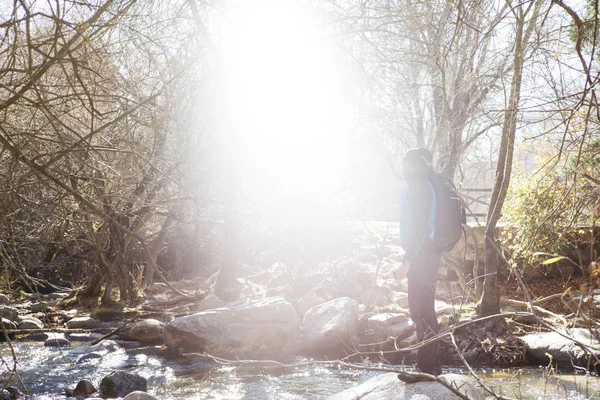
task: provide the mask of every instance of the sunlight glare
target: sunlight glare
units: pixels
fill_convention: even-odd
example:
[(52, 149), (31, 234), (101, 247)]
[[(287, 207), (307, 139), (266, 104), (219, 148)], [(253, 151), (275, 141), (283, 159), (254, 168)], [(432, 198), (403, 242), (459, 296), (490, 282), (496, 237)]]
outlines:
[(302, 201), (320, 199), (330, 196), (339, 186), (348, 168), (347, 133), (344, 96), (333, 53), (322, 38), (316, 24), (307, 10), (292, 0), (261, 0), (252, 2), (242, 1), (233, 2), (228, 14), (223, 46), (229, 117), (241, 144), (243, 161), (245, 165), (244, 181), (263, 202), (268, 198), (282, 200), (298, 199)]

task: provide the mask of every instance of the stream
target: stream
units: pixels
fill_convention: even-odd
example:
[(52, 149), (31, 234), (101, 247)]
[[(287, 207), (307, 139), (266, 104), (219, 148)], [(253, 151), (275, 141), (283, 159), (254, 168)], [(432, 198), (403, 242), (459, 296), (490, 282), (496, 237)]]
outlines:
[[(103, 376), (116, 369), (122, 369), (145, 377), (148, 381), (149, 392), (160, 399), (281, 399), (285, 400), (300, 399), (321, 399), (359, 384), (375, 376), (381, 372), (331, 368), (320, 365), (305, 366), (294, 369), (266, 370), (253, 367), (234, 368), (229, 366), (217, 366), (207, 363), (179, 364), (157, 355), (147, 355), (135, 350), (121, 349), (107, 353), (104, 357), (78, 363), (79, 358), (90, 353), (89, 344), (75, 342), (73, 347), (64, 349), (45, 347), (41, 344), (30, 342), (13, 342), (18, 361), (19, 374), (31, 394), (26, 398), (39, 400), (66, 399), (64, 392), (65, 387), (74, 387), (81, 379), (91, 380), (97, 387)], [(571, 400), (600, 399), (600, 378), (593, 376), (577, 375), (572, 373), (548, 374), (546, 369), (529, 367), (528, 368), (507, 370), (477, 369), (477, 373), (485, 380), (486, 384), (506, 396), (523, 399), (567, 399)], [(13, 358), (9, 347), (3, 343), (0, 347), (0, 355), (4, 361), (0, 384), (6, 381), (8, 376), (7, 369), (13, 367)], [(467, 374), (463, 368), (445, 368), (445, 372)], [(13, 380), (10, 385), (21, 388), (18, 382)], [(308, 360), (299, 358), (295, 361), (299, 364)]]

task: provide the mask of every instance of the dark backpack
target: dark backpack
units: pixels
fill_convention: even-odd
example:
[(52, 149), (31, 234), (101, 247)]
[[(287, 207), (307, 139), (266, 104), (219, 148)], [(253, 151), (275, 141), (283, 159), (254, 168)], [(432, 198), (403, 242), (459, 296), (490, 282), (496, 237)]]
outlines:
[(466, 222), (466, 213), (460, 198), (453, 183), (448, 179), (437, 173), (433, 173), (429, 181), (435, 191), (436, 205), (436, 219), (435, 228), (432, 234), (432, 240), (437, 249), (443, 252), (448, 252), (452, 250), (461, 237), (463, 232), (463, 226)]

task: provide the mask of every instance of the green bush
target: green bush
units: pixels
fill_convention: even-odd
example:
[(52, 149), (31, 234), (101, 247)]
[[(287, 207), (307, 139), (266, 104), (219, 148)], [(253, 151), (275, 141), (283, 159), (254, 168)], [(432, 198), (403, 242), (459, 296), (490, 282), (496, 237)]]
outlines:
[(540, 257), (538, 253), (568, 255), (573, 248), (573, 234), (577, 228), (590, 223), (590, 218), (586, 208), (586, 197), (577, 195), (580, 182), (567, 179), (569, 174), (555, 168), (544, 171), (533, 177), (529, 174), (519, 174), (514, 178), (503, 209), (503, 219), (504, 223), (503, 238), (504, 245), (511, 253), (512, 259), (519, 265), (538, 265), (550, 257), (546, 256)]

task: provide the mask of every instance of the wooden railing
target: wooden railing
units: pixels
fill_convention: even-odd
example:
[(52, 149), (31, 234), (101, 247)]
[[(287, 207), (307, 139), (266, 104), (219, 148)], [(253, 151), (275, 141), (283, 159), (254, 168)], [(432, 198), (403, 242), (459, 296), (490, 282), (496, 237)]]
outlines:
[[(467, 218), (472, 218), (477, 222), (481, 224), (485, 224), (487, 215), (487, 208), (489, 204), (489, 197), (493, 189), (491, 188), (464, 188), (460, 190), (460, 195), (469, 207), (468, 206), (467, 213)], [(470, 194), (473, 193), (488, 193), (487, 199), (483, 200), (482, 196), (476, 197)], [(478, 209), (481, 210), (482, 206), (485, 207), (485, 212), (481, 211), (473, 211)]]

